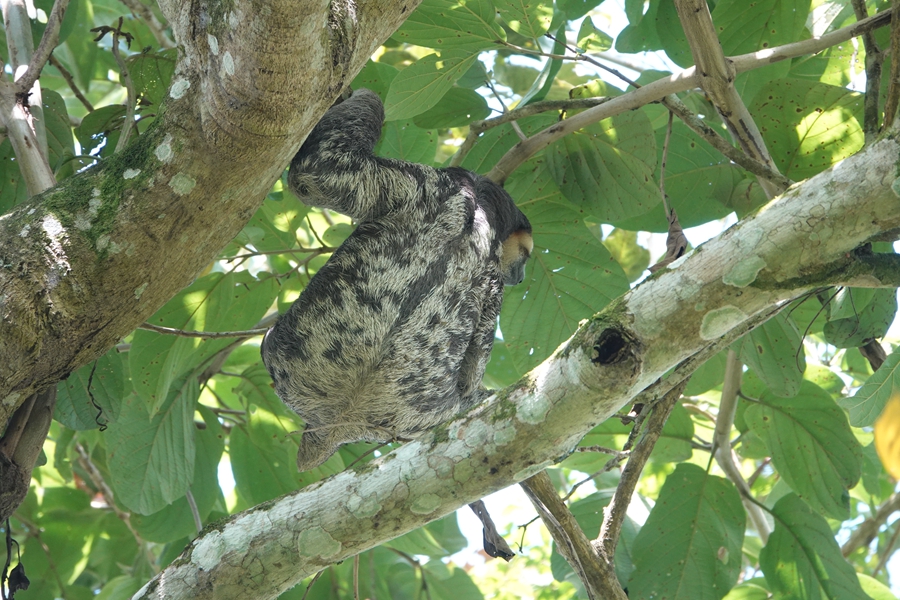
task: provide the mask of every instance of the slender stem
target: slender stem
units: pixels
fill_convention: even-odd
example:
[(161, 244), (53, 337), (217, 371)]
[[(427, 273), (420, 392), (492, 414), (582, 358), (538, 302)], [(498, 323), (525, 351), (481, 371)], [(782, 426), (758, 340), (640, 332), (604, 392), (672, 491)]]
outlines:
[(29, 61), (27, 69), (16, 81), (20, 93), (28, 92), (37, 80), (44, 66), (50, 57), (53, 50), (58, 43), (59, 31), (69, 0), (55, 0), (53, 7), (50, 14), (40, 43)]
[(269, 328), (219, 332), (190, 331), (149, 324), (151, 323), (144, 323), (137, 328), (164, 334), (173, 335), (184, 337), (192, 338), (213, 339), (233, 337), (251, 337), (265, 334)]

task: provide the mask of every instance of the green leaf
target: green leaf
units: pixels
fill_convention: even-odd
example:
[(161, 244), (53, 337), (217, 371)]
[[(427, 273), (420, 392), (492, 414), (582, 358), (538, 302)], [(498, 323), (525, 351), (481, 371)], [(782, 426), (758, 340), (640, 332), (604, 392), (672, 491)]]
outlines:
[(842, 407), (848, 410), (851, 424), (856, 427), (867, 427), (872, 426), (885, 407), (894, 390), (900, 389), (900, 348), (893, 351), (875, 373), (870, 376), (862, 387), (851, 397), (841, 399), (839, 403)]
[(19, 167), (19, 162), (16, 158), (10, 141), (6, 139), (0, 143), (0, 214), (4, 214), (17, 205), (27, 200), (29, 196), (25, 182)]
[(477, 59), (477, 54), (463, 50), (447, 50), (440, 54), (434, 53), (424, 57), (402, 70), (392, 81), (385, 100), (385, 117), (387, 121), (406, 119), (420, 114), (437, 105), (454, 84), (472, 65)]
[(99, 108), (89, 113), (74, 130), (77, 139), (82, 147), (82, 153), (92, 153), (105, 142), (108, 147), (111, 142), (110, 137), (112, 132), (119, 132), (123, 126), (126, 109), (121, 105), (112, 105)]
[(815, 509), (836, 519), (843, 520), (849, 517), (849, 491), (859, 480), (861, 472), (862, 449), (851, 430), (845, 414), (826, 392), (811, 382), (804, 381), (797, 396), (790, 398), (780, 398), (767, 391), (762, 394), (757, 402), (747, 407), (744, 417), (751, 429), (760, 436), (769, 449), (773, 464), (785, 482)]
[[(676, 210), (682, 227), (691, 227), (724, 217), (732, 211), (730, 200), (743, 176), (742, 170), (733, 165), (716, 150), (677, 119), (673, 124), (666, 163), (665, 188), (669, 206)], [(616, 223), (620, 227), (637, 231), (667, 232), (668, 226), (658, 193), (643, 215)], [(655, 130), (656, 147), (658, 152), (657, 161), (661, 163), (666, 131), (665, 126)]]
[(83, 93), (88, 93), (98, 58), (99, 51), (98, 44), (94, 40), (95, 34), (89, 31), (95, 26), (93, 3), (89, 0), (81, 0), (76, 21), (69, 36), (63, 46), (67, 50), (66, 55), (61, 61), (65, 64), (74, 77), (76, 83)]
[(692, 374), (687, 386), (684, 391), (684, 396), (697, 396), (717, 387), (723, 383), (725, 366), (727, 358), (727, 350), (717, 354), (705, 362)]
[(745, 522), (745, 513), (737, 490), (728, 480), (710, 475), (697, 465), (681, 464), (666, 479), (655, 505), (634, 543), (635, 569), (628, 584), (629, 596), (636, 598), (661, 598), (693, 600), (719, 600), (735, 585), (740, 571)]
[[(480, 173), (487, 173), (505, 153), (521, 140), (511, 125), (505, 123), (504, 125), (490, 129), (483, 134), (473, 148), (462, 161), (461, 167)], [(519, 120), (517, 124), (528, 137), (556, 123), (557, 119), (551, 115), (544, 114)], [(525, 167), (523, 166), (511, 175), (512, 179)], [(513, 194), (514, 200), (518, 197)]]
[(371, 90), (380, 96), (383, 100), (386, 96), (391, 83), (399, 72), (396, 67), (380, 62), (369, 60), (364, 67), (356, 77), (350, 87), (355, 90), (361, 88), (366, 88)]
[(566, 205), (540, 159), (530, 159), (507, 180), (507, 189), (514, 198), (529, 199), (518, 204), (532, 224), (535, 247), (526, 269), (526, 280), (518, 286), (507, 287), (500, 322), (503, 339), (520, 373), (526, 372), (543, 360), (575, 331), (580, 320), (589, 317), (630, 288), (621, 267), (612, 259), (607, 250), (585, 226), (583, 213)]
[(640, 215), (660, 202), (660, 193), (652, 175), (656, 160), (656, 149), (652, 126), (644, 113), (635, 111), (604, 120), (567, 136), (550, 146), (545, 152), (548, 167), (559, 187), (569, 200), (584, 208), (603, 222), (612, 222)]
[(136, 93), (155, 106), (159, 106), (166, 97), (175, 68), (178, 52), (175, 48), (154, 52), (136, 54), (127, 58), (125, 63), (134, 82)]
[[(152, 324), (186, 330), (209, 331), (243, 330), (252, 327), (265, 313), (277, 294), (277, 281), (273, 278), (257, 279), (245, 271), (227, 274), (215, 273), (200, 278), (173, 298), (148, 321)], [(170, 390), (213, 355), (235, 340), (227, 338), (215, 339), (190, 338), (139, 330), (134, 333), (129, 359), (135, 389), (147, 403), (152, 414), (167, 400)]]
[(603, 240), (603, 244), (623, 269), (631, 283), (640, 278), (643, 272), (650, 264), (650, 251), (637, 243), (637, 232), (616, 228)]
[[(424, 579), (427, 583), (427, 589), (432, 600), (483, 600), (484, 596), (465, 570), (451, 564), (446, 564), (441, 561), (428, 561), (423, 568)], [(395, 594), (392, 598), (399, 598)]]
[(548, 30), (553, 17), (553, 4), (531, 0), (495, 0), (494, 4), (500, 15), (513, 31), (532, 39), (537, 39), (544, 35)]
[(434, 131), (420, 128), (407, 119), (402, 121), (389, 121), (384, 125), (381, 138), (375, 149), (375, 153), (380, 156), (429, 165), (433, 165), (438, 145), (438, 137)]
[[(528, 104), (544, 100), (551, 90), (562, 67), (563, 59), (552, 58), (545, 61), (544, 66), (533, 82), (530, 87), (522, 96), (519, 106), (524, 106)], [(553, 45), (553, 53), (559, 55), (565, 54), (566, 50), (565, 44), (561, 40), (565, 40), (565, 24), (561, 24), (556, 34), (556, 40)]]
[[(200, 405), (198, 409), (207, 427), (195, 431), (195, 441), (196, 449), (193, 481), (190, 487), (201, 520), (205, 520), (210, 513), (216, 501), (223, 497), (218, 482), (218, 465), (224, 449), (224, 434), (216, 416), (209, 408)], [(184, 537), (194, 537), (198, 533), (187, 498), (183, 496), (159, 511), (149, 515), (132, 514), (131, 524), (144, 540), (160, 543), (172, 542)]]
[(788, 494), (777, 502), (771, 512), (775, 521), (775, 527), (760, 555), (760, 566), (771, 589), (787, 598), (843, 600), (872, 600), (861, 588), (856, 572), (843, 557), (830, 527), (825, 519), (814, 512), (796, 495)]
[(297, 231), (303, 224), (306, 216), (310, 209), (298, 201), (286, 201), (287, 198), (294, 199), (293, 195), (282, 192), (283, 201), (276, 201), (269, 195), (261, 206), (235, 239), (235, 247), (242, 246), (251, 246), (260, 252), (269, 252), (279, 250), (288, 250), (298, 246)]
[(839, 348), (846, 348), (862, 346), (870, 339), (883, 337), (893, 321), (897, 311), (897, 294), (895, 289), (876, 289), (843, 288), (836, 297), (838, 301), (823, 329), (824, 336), (827, 342)]
[[(57, 399), (54, 416), (57, 421), (72, 429), (79, 430), (94, 429), (116, 421), (120, 411), (123, 398), (131, 392), (124, 361), (122, 357), (116, 349), (112, 349), (95, 361), (74, 372), (65, 380), (57, 383)], [(88, 391), (89, 380), (91, 385)]]
[(439, 129), (454, 127), (460, 127), (468, 125), (473, 121), (487, 118), (491, 112), (484, 97), (473, 90), (459, 87), (452, 87), (445, 95), (438, 104), (427, 111), (414, 117), (413, 121), (419, 127), (426, 129)]
[(396, 40), (421, 46), (440, 49), (463, 49), (471, 53), (476, 51), (495, 47), (498, 41), (505, 41), (505, 33), (496, 23), (494, 5), (488, 0), (425, 0), (410, 16), (393, 36)]
[(819, 173), (860, 150), (864, 142), (864, 135), (861, 128), (863, 104), (862, 95), (843, 88), (805, 80), (778, 79), (763, 87), (750, 106), (777, 167), (786, 176), (798, 181)]
[(769, 592), (763, 587), (754, 583), (743, 583), (733, 588), (722, 600), (768, 600), (770, 596)]
[(111, 482), (117, 500), (131, 510), (145, 515), (154, 513), (183, 496), (193, 480), (195, 456), (193, 412), (200, 391), (195, 378), (189, 378), (182, 393), (171, 395), (169, 400), (151, 417), (143, 401), (134, 393), (124, 400), (119, 422), (110, 425), (107, 433)]
[(603, 52), (608, 50), (612, 47), (613, 41), (609, 35), (602, 31), (596, 28), (592, 20), (587, 16), (582, 22), (577, 38), (577, 47), (584, 52)]
[(50, 90), (42, 90), (42, 97), (45, 128), (47, 137), (49, 156), (49, 163), (58, 179), (62, 179), (74, 173), (74, 164), (66, 159), (74, 157), (74, 143), (71, 125), (65, 103), (62, 98), (57, 92)]
[(800, 333), (793, 321), (780, 313), (744, 337), (740, 349), (740, 359), (757, 374), (773, 394), (784, 397), (796, 396), (800, 389), (806, 364)]
[(873, 577), (861, 573), (857, 573), (858, 578), (863, 592), (868, 595), (874, 600), (897, 600), (897, 596), (892, 593), (888, 587)]
[[(720, 0), (712, 12), (712, 18), (719, 33), (719, 39), (726, 57), (759, 51), (796, 41), (798, 32), (804, 29), (810, 6), (809, 0), (765, 0), (749, 3), (742, 0)], [(788, 74), (790, 61), (782, 61), (739, 75), (734, 82), (739, 95), (748, 103), (756, 97), (761, 87)]]
[[(650, 456), (654, 462), (672, 462), (688, 460), (692, 454), (691, 444), (694, 433), (693, 422), (686, 408), (680, 405), (676, 405), (665, 425), (659, 439)], [(629, 436), (633, 426), (624, 424), (619, 419), (612, 417), (595, 427), (579, 442), (579, 447), (599, 446), (621, 450)], [(609, 455), (595, 452), (576, 452), (567, 458), (560, 464), (566, 468), (579, 470), (586, 473), (593, 473), (601, 469), (611, 457)]]
[(466, 547), (467, 541), (459, 529), (455, 512), (450, 515), (407, 533), (386, 543), (385, 546), (404, 552), (410, 555), (422, 555), (434, 558), (444, 558)]

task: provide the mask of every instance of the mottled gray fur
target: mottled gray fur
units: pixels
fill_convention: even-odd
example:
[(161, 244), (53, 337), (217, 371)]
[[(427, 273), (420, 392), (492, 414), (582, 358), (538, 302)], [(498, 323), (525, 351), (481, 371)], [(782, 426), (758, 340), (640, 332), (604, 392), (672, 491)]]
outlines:
[(308, 205), (332, 209), (352, 217), (359, 226), (312, 279), (299, 298), (266, 335), (261, 350), (263, 360), (274, 381), (277, 394), (306, 421), (297, 461), (301, 471), (320, 465), (344, 443), (365, 440), (381, 442), (413, 437), (473, 406), (486, 396), (480, 385), (494, 339), (504, 281), (518, 284), (531, 242), (521, 255), (503, 262), (508, 274), (501, 271), (502, 242), (516, 232), (530, 234), (531, 226), (502, 187), (466, 169), (442, 169), (376, 157), (372, 153), (380, 135), (384, 117), (382, 103), (375, 93), (362, 89), (328, 111), (291, 162), (288, 187)]

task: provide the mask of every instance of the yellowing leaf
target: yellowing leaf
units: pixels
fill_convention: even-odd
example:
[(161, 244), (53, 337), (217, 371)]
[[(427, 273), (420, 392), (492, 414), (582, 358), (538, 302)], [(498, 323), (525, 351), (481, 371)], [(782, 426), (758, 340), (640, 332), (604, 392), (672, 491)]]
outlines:
[(900, 394), (894, 393), (886, 405), (882, 413), (876, 421), (874, 426), (875, 440), (875, 445), (877, 453), (887, 471), (895, 478), (900, 478)]

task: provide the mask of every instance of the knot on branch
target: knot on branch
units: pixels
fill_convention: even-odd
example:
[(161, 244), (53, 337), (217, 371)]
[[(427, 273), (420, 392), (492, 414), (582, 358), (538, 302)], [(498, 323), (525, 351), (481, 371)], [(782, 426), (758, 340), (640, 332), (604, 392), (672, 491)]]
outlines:
[(591, 363), (607, 366), (618, 364), (628, 359), (634, 355), (632, 347), (633, 340), (622, 331), (611, 328), (605, 330), (600, 333), (593, 347), (596, 355), (591, 358)]

